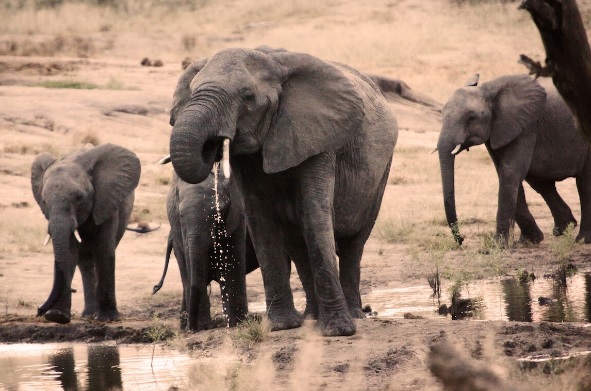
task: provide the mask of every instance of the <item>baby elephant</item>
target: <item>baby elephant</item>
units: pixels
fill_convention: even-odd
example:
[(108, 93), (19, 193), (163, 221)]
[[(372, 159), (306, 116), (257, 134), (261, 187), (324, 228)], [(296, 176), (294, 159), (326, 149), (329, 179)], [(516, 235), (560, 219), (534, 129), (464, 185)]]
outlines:
[[(167, 252), (167, 259), (172, 248), (179, 266), (183, 287), (183, 296), (181, 312), (181, 329), (196, 331), (213, 327), (207, 290), (209, 283), (214, 280), (220, 284), (224, 311), (231, 327), (241, 320), (245, 319), (248, 312), (248, 305), (246, 293), (246, 274), (259, 266), (247, 231), (244, 217), (242, 200), (234, 181), (224, 176), (220, 169), (217, 187), (218, 199), (215, 198), (215, 182), (213, 173), (203, 182), (195, 185), (184, 182), (174, 173), (167, 201), (167, 212), (171, 227)], [(157, 286), (153, 289), (156, 291), (161, 287)]]
[(577, 224), (569, 207), (557, 192), (555, 183), (570, 177), (575, 177), (581, 204), (581, 225), (577, 239), (591, 243), (591, 157), (590, 148), (576, 129), (573, 115), (554, 87), (551, 82), (539, 82), (526, 75), (512, 75), (500, 77), (477, 86), (478, 78), (473, 78), (466, 86), (455, 91), (443, 109), (442, 128), (438, 143), (443, 188), (444, 206), (447, 220), (457, 241), (461, 244), (463, 238), (458, 231), (454, 187), (454, 161), (457, 154), (475, 145), (484, 144), (493, 160), (499, 179), (497, 222), (497, 233), (506, 243), (514, 220), (521, 230), (521, 240), (537, 243), (543, 240), (544, 236), (527, 207), (523, 185), (524, 180), (541, 195), (550, 208), (554, 221), (554, 235), (562, 234), (570, 223)]
[(69, 323), (71, 319), (71, 283), (76, 267), (80, 267), (84, 291), (84, 308), (82, 317), (94, 317), (102, 322), (119, 319), (115, 295), (115, 250), (126, 229), (126, 225), (131, 214), (134, 200), (134, 191), (138, 184), (141, 170), (139, 159), (133, 152), (114, 144), (105, 144), (96, 147), (90, 146), (59, 159), (46, 152), (39, 154), (32, 165), (31, 183), (34, 196), (49, 224), (47, 241), (52, 240), (54, 251), (54, 280), (52, 290), (46, 302), (38, 308), (38, 315), (44, 315), (47, 320), (59, 323)]

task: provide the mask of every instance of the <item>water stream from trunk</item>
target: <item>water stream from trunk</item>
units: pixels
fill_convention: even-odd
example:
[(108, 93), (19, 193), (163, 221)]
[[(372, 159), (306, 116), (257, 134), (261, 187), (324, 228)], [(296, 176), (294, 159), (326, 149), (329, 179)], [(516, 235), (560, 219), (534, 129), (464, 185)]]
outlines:
[(234, 266), (234, 260), (230, 259), (232, 255), (228, 238), (225, 221), (221, 212), (219, 188), (219, 181), (220, 163), (216, 162), (213, 169), (214, 175), (214, 192), (215, 196), (214, 201), (214, 222), (212, 231), (212, 235), (214, 242), (214, 254), (216, 268), (219, 270), (220, 287), (222, 299), (222, 308), (227, 327), (229, 327), (229, 318), (228, 307), (230, 293), (227, 288), (227, 284), (231, 282), (232, 275), (231, 271)]

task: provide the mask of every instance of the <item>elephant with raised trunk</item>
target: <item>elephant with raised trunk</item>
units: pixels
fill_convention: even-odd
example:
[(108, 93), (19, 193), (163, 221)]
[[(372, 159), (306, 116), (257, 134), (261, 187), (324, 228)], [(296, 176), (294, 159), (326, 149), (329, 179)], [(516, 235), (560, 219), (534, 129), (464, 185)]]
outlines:
[[(326, 62), (310, 55), (265, 47), (254, 49), (226, 49), (188, 67), (179, 82), (186, 86), (183, 91), (175, 93), (175, 101), (188, 97), (189, 102), (184, 108), (171, 111), (176, 117), (170, 141), (171, 160), (180, 178), (190, 183), (198, 183), (206, 179), (215, 161), (222, 160), (222, 165), (230, 166), (244, 200), (246, 219), (263, 276), (268, 316), (274, 330), (293, 328), (301, 325), (305, 316), (316, 318), (318, 327), (324, 335), (353, 335), (357, 329), (353, 318), (363, 318), (359, 288), (361, 255), (380, 208), (398, 132), (396, 120), (380, 91), (369, 78), (346, 65)], [(306, 307), (303, 316), (295, 308), (289, 282), (291, 258), (294, 262), (306, 293)]]
[(444, 206), (447, 219), (457, 242), (461, 244), (463, 240), (457, 225), (454, 183), (454, 161), (457, 154), (476, 145), (484, 143), (493, 161), (499, 178), (498, 206), (496, 222), (496, 233), (507, 243), (513, 222), (517, 223), (521, 231), (520, 240), (538, 243), (545, 237), (527, 207), (523, 185), (524, 180), (541, 195), (550, 208), (554, 221), (554, 235), (562, 234), (568, 225), (577, 223), (569, 207), (556, 191), (556, 182), (571, 177), (575, 177), (581, 204), (581, 224), (577, 240), (591, 241), (591, 157), (590, 148), (577, 131), (572, 113), (550, 82), (539, 82), (526, 75), (511, 75), (501, 77), (479, 85), (477, 76), (468, 82), (466, 86), (455, 91), (443, 109), (442, 127), (438, 143), (443, 188)]
[(101, 321), (117, 320), (119, 316), (115, 294), (115, 250), (124, 233), (133, 208), (134, 191), (138, 184), (141, 170), (139, 159), (133, 152), (114, 144), (106, 144), (95, 147), (90, 146), (59, 159), (46, 152), (39, 154), (32, 165), (31, 183), (34, 196), (48, 222), (48, 233), (53, 243), (54, 255), (54, 278), (53, 287), (47, 301), (38, 308), (38, 315), (44, 315), (47, 320), (59, 323), (68, 323), (71, 319), (71, 283), (76, 267), (81, 270), (84, 292), (84, 309), (81, 317), (93, 317)]

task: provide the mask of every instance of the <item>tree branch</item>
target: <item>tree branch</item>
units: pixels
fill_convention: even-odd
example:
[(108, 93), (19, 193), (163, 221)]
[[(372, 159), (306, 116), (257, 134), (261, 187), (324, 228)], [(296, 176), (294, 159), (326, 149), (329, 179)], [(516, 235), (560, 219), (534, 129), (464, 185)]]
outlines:
[(591, 143), (591, 51), (581, 16), (575, 0), (524, 0), (518, 8), (528, 10), (540, 34), (546, 53), (545, 67), (539, 66), (536, 70), (536, 64), (532, 59), (528, 66), (531, 73), (533, 64), (534, 73), (538, 75), (551, 75), (555, 86), (571, 109), (578, 122), (578, 127), (587, 141)]

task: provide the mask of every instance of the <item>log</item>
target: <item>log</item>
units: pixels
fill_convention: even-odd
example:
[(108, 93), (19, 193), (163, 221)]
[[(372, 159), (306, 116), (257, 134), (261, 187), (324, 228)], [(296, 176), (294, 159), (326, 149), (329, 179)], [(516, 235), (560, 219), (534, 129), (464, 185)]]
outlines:
[(524, 0), (519, 8), (528, 11), (540, 33), (546, 54), (545, 65), (544, 67), (522, 54), (521, 59), (536, 76), (545, 75), (551, 76), (554, 84), (561, 95), (572, 111), (577, 121), (578, 128), (588, 142), (591, 142), (591, 51), (586, 32), (577, 4), (575, 0)]

